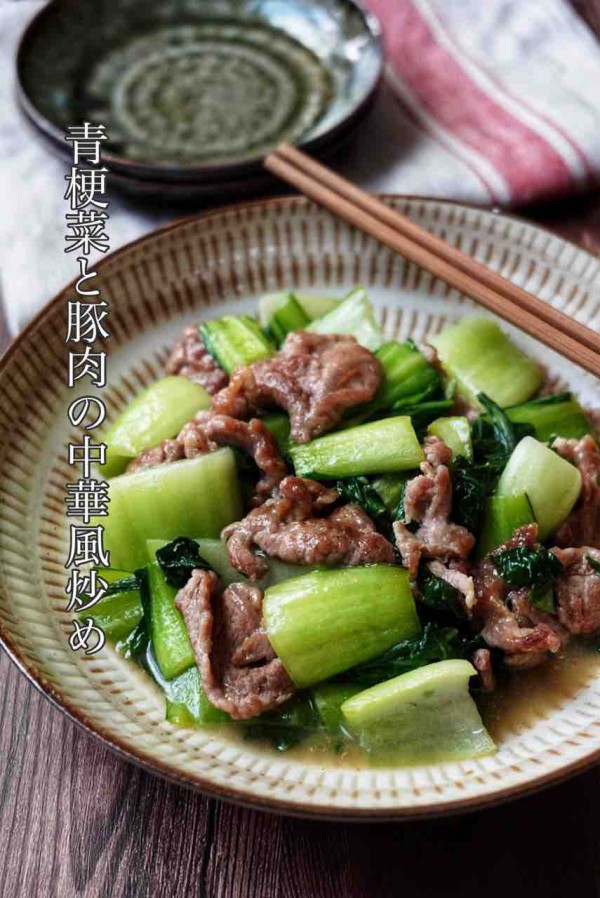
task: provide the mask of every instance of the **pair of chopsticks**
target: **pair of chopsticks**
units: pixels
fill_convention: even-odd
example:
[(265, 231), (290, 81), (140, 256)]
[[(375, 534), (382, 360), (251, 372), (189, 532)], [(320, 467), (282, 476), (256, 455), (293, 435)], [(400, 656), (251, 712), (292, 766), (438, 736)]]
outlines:
[(600, 378), (600, 335), (516, 285), (410, 220), (295, 148), (284, 144), (265, 159), (265, 167), (307, 196), (461, 292), (469, 296), (494, 313)]

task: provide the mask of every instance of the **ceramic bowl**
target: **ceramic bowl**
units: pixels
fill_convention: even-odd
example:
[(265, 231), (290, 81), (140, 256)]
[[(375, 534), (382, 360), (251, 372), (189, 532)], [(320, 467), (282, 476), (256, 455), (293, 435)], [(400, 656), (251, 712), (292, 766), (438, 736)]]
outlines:
[(297, 142), (316, 152), (338, 142), (359, 120), (373, 96), (381, 73), (382, 55), (378, 22), (351, 0), (148, 0), (105, 0), (100, 4), (82, 4), (75, 0), (52, 0), (33, 20), (22, 39), (17, 58), (18, 94), (22, 107), (32, 123), (63, 155), (71, 152), (63, 137), (68, 126), (86, 120), (105, 123), (109, 139), (103, 146), (103, 163), (142, 192), (149, 192), (153, 183), (216, 191), (263, 177), (261, 158), (281, 142)]
[[(354, 769), (323, 760), (302, 761), (209, 731), (177, 729), (165, 721), (163, 700), (143, 673), (107, 647), (90, 658), (72, 652), (68, 644), (70, 616), (65, 610), (65, 563), (68, 539), (64, 484), (75, 476), (66, 466), (66, 444), (77, 436), (67, 424), (67, 404), (78, 394), (65, 386), (67, 350), (63, 341), (71, 285), (54, 298), (16, 340), (0, 364), (0, 634), (5, 647), (24, 673), (62, 710), (109, 745), (150, 770), (213, 795), (289, 813), (338, 817), (413, 817), (453, 812), (509, 798), (570, 774), (597, 759), (600, 748), (600, 673), (588, 668), (568, 694), (558, 690), (544, 711), (504, 734), (496, 756), (458, 763), (394, 769)], [(184, 324), (228, 312), (252, 311), (260, 293), (293, 287), (340, 295), (359, 281), (368, 289), (387, 337), (423, 339), (472, 310), (472, 302), (302, 198), (286, 198), (231, 207), (169, 226), (110, 255), (98, 267), (100, 287), (111, 303), (107, 405), (113, 417), (142, 387), (160, 375), (167, 348)], [(550, 303), (595, 328), (600, 325), (600, 260), (532, 225), (486, 211), (432, 200), (388, 198), (389, 204), (463, 248)], [(556, 375), (557, 384), (572, 388), (584, 403), (600, 406), (599, 381), (508, 326), (514, 339)]]

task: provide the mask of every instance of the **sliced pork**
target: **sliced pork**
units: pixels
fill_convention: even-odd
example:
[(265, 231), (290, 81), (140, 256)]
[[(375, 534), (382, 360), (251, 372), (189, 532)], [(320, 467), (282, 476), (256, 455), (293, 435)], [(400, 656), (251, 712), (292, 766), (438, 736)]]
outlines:
[(180, 338), (174, 345), (165, 366), (166, 374), (183, 376), (197, 383), (213, 395), (226, 386), (228, 382), (228, 376), (208, 350), (205, 345), (200, 335), (198, 326), (193, 325), (185, 328)]
[(470, 616), (474, 607), (476, 599), (474, 581), (472, 576), (457, 567), (449, 567), (438, 561), (430, 561), (427, 566), (429, 571), (435, 576), (443, 580), (459, 592), (462, 602), (462, 606), (465, 613)]
[(520, 627), (532, 627), (538, 625), (550, 627), (560, 640), (562, 649), (570, 640), (570, 634), (562, 625), (557, 615), (536, 607), (531, 600), (530, 590), (526, 587), (510, 593), (510, 606), (516, 617)]
[(336, 426), (348, 408), (372, 399), (380, 385), (382, 377), (381, 365), (377, 358), (350, 336), (324, 335), (306, 332), (295, 332), (288, 335), (280, 351), (276, 356), (259, 361), (234, 373), (228, 386), (213, 398), (213, 407), (215, 411), (245, 420), (261, 410), (276, 407), (284, 408), (289, 413), (292, 438), (299, 443), (305, 443)]
[(127, 472), (136, 472), (148, 468), (181, 460), (186, 457), (184, 443), (177, 438), (163, 440), (159, 445), (143, 450), (137, 458), (130, 462), (127, 468)]
[(593, 561), (600, 565), (600, 550), (590, 547), (566, 548), (568, 549), (555, 548), (551, 550), (563, 565), (564, 569), (555, 582), (555, 593), (558, 609), (558, 618), (563, 627), (572, 634), (592, 634), (600, 631), (600, 575), (593, 565)]
[(255, 462), (261, 474), (255, 489), (253, 504), (259, 505), (269, 497), (288, 472), (279, 452), (276, 441), (264, 423), (257, 419), (246, 422), (224, 415), (215, 414), (211, 412), (200, 412), (184, 426), (175, 440), (165, 440), (158, 446), (144, 451), (128, 466), (128, 471), (135, 471), (212, 451), (221, 446), (233, 446), (244, 450)]
[(544, 660), (549, 655), (558, 652), (562, 644), (561, 636), (553, 625), (524, 613), (524, 607), (513, 609), (512, 601), (521, 602), (525, 596), (522, 590), (513, 590), (497, 573), (494, 566), (494, 553), (521, 546), (534, 549), (537, 544), (537, 524), (530, 524), (516, 530), (513, 538), (485, 557), (475, 568), (474, 577), (476, 599), (473, 611), (474, 619), (480, 629), (481, 634), (488, 646), (500, 649), (505, 653), (504, 662), (512, 667), (532, 667)]
[(564, 458), (570, 461), (578, 467), (582, 478), (582, 490), (578, 504), (572, 513), (559, 529), (555, 537), (556, 544), (561, 547), (574, 547), (589, 546), (600, 549), (600, 450), (592, 436), (588, 435), (579, 440), (558, 438), (554, 441), (553, 448)]
[[(396, 543), (404, 565), (415, 579), (422, 558), (433, 559), (445, 562), (465, 560), (475, 545), (475, 538), (467, 529), (449, 521), (452, 505), (452, 484), (448, 464), (452, 456), (451, 450), (438, 437), (428, 436), (424, 444), (425, 460), (420, 466), (422, 473), (408, 482), (404, 495), (404, 522), (395, 522), (393, 526)], [(414, 522), (420, 526), (413, 532), (408, 525)]]
[(262, 593), (256, 586), (240, 583), (232, 584), (221, 593), (217, 576), (212, 571), (194, 570), (189, 581), (177, 594), (176, 603), (184, 618), (202, 680), (203, 689), (210, 703), (237, 719), (250, 718), (277, 707), (287, 701), (295, 691), (293, 683), (269, 642), (262, 623)]
[(481, 648), (474, 652), (471, 660), (479, 675), (481, 687), (486, 692), (490, 692), (494, 690), (495, 686), (495, 677), (492, 664), (491, 654), (489, 649)]
[(244, 519), (225, 528), (222, 535), (227, 541), (230, 562), (239, 571), (252, 579), (259, 579), (266, 575), (268, 568), (265, 560), (255, 553), (259, 548), (267, 555), (289, 563), (311, 565), (345, 565), (354, 566), (381, 562), (394, 563), (394, 547), (376, 530), (372, 521), (358, 505), (347, 505), (333, 509), (331, 507), (338, 499), (337, 492), (311, 480), (288, 476), (281, 483), (275, 496), (247, 515)]

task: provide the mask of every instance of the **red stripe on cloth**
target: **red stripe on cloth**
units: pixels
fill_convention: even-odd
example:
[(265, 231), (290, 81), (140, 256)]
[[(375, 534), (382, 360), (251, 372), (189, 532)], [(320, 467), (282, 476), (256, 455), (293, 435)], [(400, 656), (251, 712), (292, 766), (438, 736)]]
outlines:
[[(521, 106), (553, 129), (568, 143), (579, 158), (582, 164), (585, 174), (586, 179), (589, 184), (593, 183), (595, 177), (593, 166), (583, 149), (576, 141), (570, 133), (566, 131), (564, 127), (546, 113), (541, 111), (530, 101), (516, 94), (507, 88), (506, 84), (500, 81), (495, 74), (486, 69), (486, 74), (489, 79), (494, 82), (495, 86), (515, 103)], [(576, 177), (571, 173), (572, 182)]]
[[(575, 154), (579, 157), (587, 180), (592, 183), (594, 177), (594, 168), (583, 149), (576, 141), (574, 137), (553, 117), (537, 108), (533, 102), (509, 89), (505, 82), (501, 81), (493, 71), (479, 61), (464, 46), (460, 48), (462, 52), (472, 63), (480, 68), (499, 91), (505, 95), (513, 103), (528, 111), (550, 127), (568, 143)], [(444, 27), (445, 32), (456, 46), (458, 42), (448, 29)], [(572, 172), (572, 178), (576, 177)]]
[(395, 102), (401, 107), (401, 111), (405, 118), (417, 129), (430, 138), (436, 141), (452, 156), (468, 169), (487, 193), (490, 203), (497, 204), (500, 200), (489, 181), (475, 166), (471, 161), (460, 154), (450, 140), (444, 138), (434, 131), (423, 118), (419, 118), (411, 108), (388, 77), (389, 90), (393, 93)]
[(426, 111), (459, 140), (486, 158), (496, 169), (508, 184), (513, 201), (521, 202), (566, 192), (574, 187), (575, 179), (566, 162), (544, 139), (500, 106), (472, 80), (459, 63), (436, 39), (428, 25), (410, 0), (367, 0), (369, 7), (382, 23), (388, 61), (396, 72), (405, 82)]

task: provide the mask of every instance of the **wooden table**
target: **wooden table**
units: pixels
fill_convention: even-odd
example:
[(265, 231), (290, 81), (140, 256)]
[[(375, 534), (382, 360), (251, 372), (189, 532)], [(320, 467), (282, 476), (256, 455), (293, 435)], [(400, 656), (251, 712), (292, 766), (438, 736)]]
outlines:
[[(174, 787), (124, 762), (81, 732), (43, 699), (0, 652), (0, 897), (7, 898), (159, 896), (163, 898), (276, 898), (397, 898), (485, 895), (591, 898), (600, 894), (600, 770), (595, 769), (552, 789), (495, 809), (439, 821), (410, 824), (337, 824), (295, 820), (238, 808)], [(595, 252), (600, 252), (600, 194), (527, 211), (527, 216)], [(595, 30), (600, 34), (600, 0), (572, 0)], [(8, 342), (5, 326), (0, 322), (0, 351)]]

